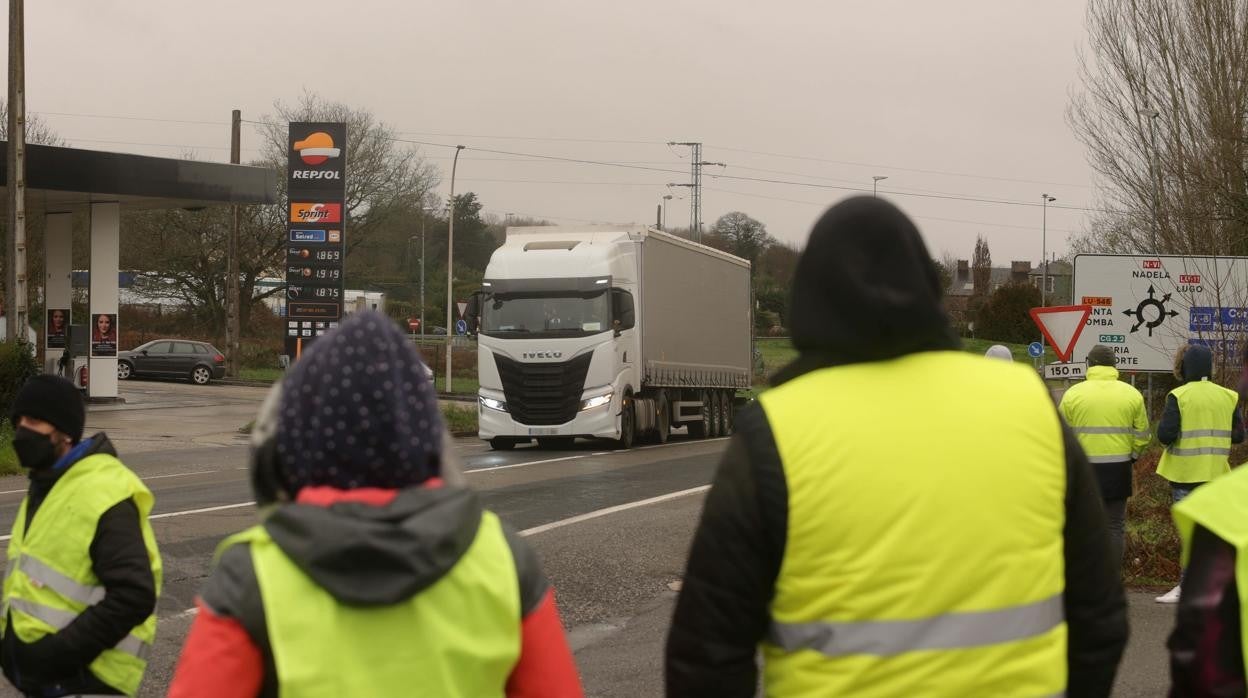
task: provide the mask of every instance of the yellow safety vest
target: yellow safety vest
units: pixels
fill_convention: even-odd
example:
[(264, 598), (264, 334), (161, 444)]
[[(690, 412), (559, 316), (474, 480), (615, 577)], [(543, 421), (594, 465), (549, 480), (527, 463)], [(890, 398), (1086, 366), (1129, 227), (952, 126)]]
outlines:
[[(1240, 601), (1241, 625), (1241, 640), (1243, 647), (1248, 648), (1248, 519), (1245, 515), (1245, 504), (1248, 500), (1248, 468), (1240, 467), (1228, 475), (1197, 489), (1173, 507), (1172, 513), (1183, 543), (1182, 563), (1186, 567), (1190, 559), (1192, 537), (1196, 524), (1200, 525), (1231, 545), (1236, 551), (1236, 569), (1237, 591)], [(1248, 653), (1244, 653), (1245, 671), (1248, 671)]]
[(1089, 461), (1094, 464), (1119, 463), (1135, 459), (1148, 445), (1151, 434), (1143, 396), (1137, 389), (1119, 379), (1117, 368), (1106, 366), (1094, 366), (1089, 369), (1086, 381), (1076, 384), (1065, 392), (1060, 405), (1060, 410), (1078, 439)]
[(236, 544), (248, 542), (263, 602), (267, 632), (276, 668), (279, 693), (282, 698), (411, 695), (452, 698), (501, 698), (521, 652), (521, 610), (517, 570), (499, 520), (493, 513), (485, 512), (473, 543), (447, 575), (406, 601), (386, 607), (352, 607), (341, 603), (298, 568), (260, 525), (225, 540), (217, 554)]
[[(106, 592), (93, 572), (89, 551), (101, 516), (118, 503), (132, 498), (138, 509), (142, 533), (147, 549), (157, 593), (162, 583), (162, 567), (155, 537), (148, 520), (154, 501), (153, 495), (132, 471), (111, 455), (95, 454), (75, 463), (59, 478), (34, 516), (28, 536), (25, 524), (28, 502), (25, 498), (19, 508), (7, 551), (7, 562), (3, 590), (3, 607), (19, 640), (30, 644), (69, 625), (86, 609), (104, 598)], [(131, 696), (138, 692), (158, 623), (154, 612), (114, 647), (103, 651), (89, 666), (90, 671), (103, 682)]]
[(1186, 383), (1170, 392), (1177, 400), (1181, 418), (1181, 431), (1178, 439), (1164, 450), (1157, 473), (1171, 482), (1188, 483), (1208, 482), (1228, 472), (1232, 433), (1231, 427), (1238, 402), (1238, 394), (1207, 379)]
[[(1064, 693), (1067, 683), (1063, 537), (1066, 467), (1060, 421), (1042, 382), (1025, 367), (955, 352), (928, 352), (892, 360), (818, 370), (764, 393), (760, 398), (778, 448), (788, 491), (787, 539), (771, 607), (772, 625), (763, 646), (767, 696), (1050, 696)], [(921, 416), (900, 421), (901, 414)]]

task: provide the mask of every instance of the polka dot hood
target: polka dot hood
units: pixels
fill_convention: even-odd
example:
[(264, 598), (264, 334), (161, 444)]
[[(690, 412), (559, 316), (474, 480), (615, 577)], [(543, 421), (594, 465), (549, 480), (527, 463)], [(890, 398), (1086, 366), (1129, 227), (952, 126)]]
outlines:
[(284, 490), (293, 495), (306, 486), (329, 486), (345, 490), (367, 487), (399, 489), (417, 485), (439, 474), (443, 427), (434, 387), (423, 373), (421, 356), (413, 344), (388, 317), (372, 310), (350, 314), (336, 329), (317, 339), (294, 365), (284, 382), (277, 436), (277, 452), (282, 464), (279, 478)]

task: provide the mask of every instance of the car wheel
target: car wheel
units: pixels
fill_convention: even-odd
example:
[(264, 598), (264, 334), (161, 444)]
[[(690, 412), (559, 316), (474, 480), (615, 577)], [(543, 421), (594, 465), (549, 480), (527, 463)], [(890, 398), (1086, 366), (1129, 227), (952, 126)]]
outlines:
[(197, 385), (205, 385), (209, 383), (211, 379), (211, 370), (204, 366), (198, 366), (192, 370), (190, 378), (193, 383)]
[(117, 374), (119, 380), (127, 380), (133, 376), (133, 368), (131, 364), (125, 361), (118, 361)]

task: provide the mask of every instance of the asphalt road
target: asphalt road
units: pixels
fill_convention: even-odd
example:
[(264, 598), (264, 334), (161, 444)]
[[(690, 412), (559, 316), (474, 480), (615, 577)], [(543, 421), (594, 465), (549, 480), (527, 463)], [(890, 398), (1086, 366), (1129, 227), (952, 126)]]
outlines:
[[(724, 440), (692, 441), (677, 436), (667, 445), (616, 453), (588, 442), (560, 452), (524, 448), (496, 454), (474, 438), (455, 442), (471, 483), (502, 518), (529, 535), (556, 590), (558, 605), (589, 696), (662, 696), (662, 649), (690, 537)], [(210, 569), (211, 555), (222, 538), (255, 522), (246, 470), (247, 444), (237, 429), (251, 420), (264, 390), (216, 385), (201, 388), (175, 383), (123, 383), (127, 405), (92, 409), (88, 428), (109, 432), (125, 459), (155, 493), (154, 525), (165, 566), (165, 581), (158, 609), (159, 634), (141, 696), (163, 695), (193, 616), (194, 597)], [(1117, 696), (1164, 695), (1168, 670), (1164, 643), (1174, 608), (1154, 605), (1151, 594), (1132, 594), (1133, 639), (1119, 674)], [(8, 531), (24, 491), (24, 479), (0, 477), (0, 530)]]

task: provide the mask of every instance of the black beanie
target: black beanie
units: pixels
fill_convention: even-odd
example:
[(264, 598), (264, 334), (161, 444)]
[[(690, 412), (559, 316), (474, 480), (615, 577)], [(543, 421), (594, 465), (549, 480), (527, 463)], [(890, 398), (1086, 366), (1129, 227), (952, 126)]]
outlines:
[(59, 431), (67, 435), (75, 445), (81, 440), (85, 425), (85, 405), (79, 391), (72, 383), (58, 376), (43, 374), (30, 377), (20, 388), (10, 411), (11, 421), (15, 428), (21, 416), (47, 421)]
[(1111, 348), (1097, 344), (1089, 352), (1086, 360), (1089, 367), (1096, 366), (1107, 366), (1112, 367), (1116, 366), (1116, 358)]

